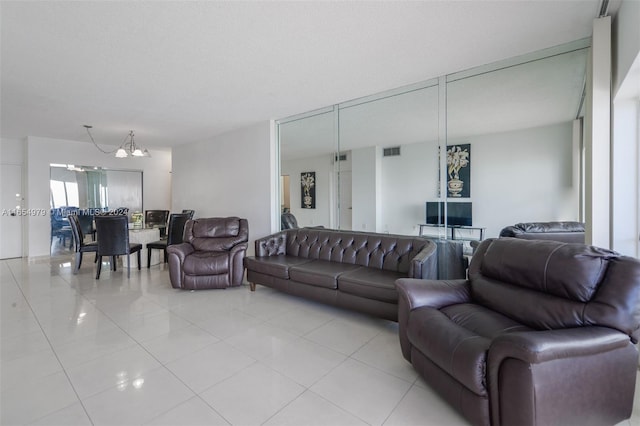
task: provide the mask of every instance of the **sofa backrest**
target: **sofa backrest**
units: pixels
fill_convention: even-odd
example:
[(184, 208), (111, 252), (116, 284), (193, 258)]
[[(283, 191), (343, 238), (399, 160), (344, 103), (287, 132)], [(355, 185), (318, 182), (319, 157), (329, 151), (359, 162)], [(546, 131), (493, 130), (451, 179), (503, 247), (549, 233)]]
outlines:
[(580, 222), (563, 221), (561, 222), (537, 222), (521, 223), (503, 228), (500, 233), (500, 237), (510, 237), (526, 239), (531, 239), (550, 240), (571, 243), (584, 243), (585, 233), (584, 223)]
[(555, 329), (594, 325), (614, 328), (629, 335), (635, 343), (640, 335), (640, 260), (620, 255), (612, 251), (581, 244), (571, 244), (554, 241), (524, 240), (513, 238), (488, 239), (481, 243), (473, 256), (469, 271), (469, 280), (474, 301), (491, 309), (502, 313), (530, 327), (540, 329)]
[(409, 272), (411, 261), (426, 245), (434, 244), (425, 238), (385, 234), (335, 230), (320, 228), (300, 228), (284, 231), (286, 235), (286, 254), (306, 258), (353, 264), (390, 271), (405, 273)]
[(225, 218), (200, 218), (187, 221), (184, 231), (184, 242), (189, 243), (198, 251), (228, 251), (239, 243), (248, 242), (248, 224), (247, 220), (236, 217), (227, 217)]

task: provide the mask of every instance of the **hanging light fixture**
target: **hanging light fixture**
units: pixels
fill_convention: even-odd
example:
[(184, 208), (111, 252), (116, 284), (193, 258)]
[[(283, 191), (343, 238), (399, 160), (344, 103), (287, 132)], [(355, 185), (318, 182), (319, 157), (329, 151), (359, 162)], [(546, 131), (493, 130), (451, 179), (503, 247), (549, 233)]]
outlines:
[(111, 151), (107, 151), (101, 148), (95, 141), (90, 131), (90, 129), (93, 127), (89, 125), (84, 125), (91, 140), (97, 149), (102, 152), (106, 154), (111, 154), (115, 153), (115, 158), (125, 158), (129, 156), (136, 157), (152, 157), (147, 149), (143, 149), (135, 143), (134, 136), (134, 132), (135, 131), (131, 130), (119, 147), (115, 150)]

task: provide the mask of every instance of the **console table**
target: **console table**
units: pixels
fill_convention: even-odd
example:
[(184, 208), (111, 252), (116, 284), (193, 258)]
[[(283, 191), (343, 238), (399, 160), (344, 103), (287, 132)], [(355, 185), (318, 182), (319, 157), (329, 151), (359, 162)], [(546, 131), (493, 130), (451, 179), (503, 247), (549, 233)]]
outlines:
[[(447, 232), (451, 240), (474, 241), (481, 241), (484, 239), (485, 227), (456, 226), (447, 226)], [(426, 224), (418, 224), (419, 228), (419, 236), (425, 236), (424, 232), (425, 228), (434, 228), (441, 229), (446, 228), (442, 225)], [(470, 231), (479, 233), (477, 238), (476, 238), (457, 235), (457, 231), (461, 230)]]

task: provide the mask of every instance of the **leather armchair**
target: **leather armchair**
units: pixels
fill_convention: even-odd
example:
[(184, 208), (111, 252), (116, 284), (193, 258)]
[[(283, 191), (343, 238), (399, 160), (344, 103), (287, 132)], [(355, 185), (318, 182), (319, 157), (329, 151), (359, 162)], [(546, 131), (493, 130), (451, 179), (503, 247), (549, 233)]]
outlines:
[(468, 280), (435, 281), (402, 279), (396, 281), (399, 294), (399, 334), (402, 353), (437, 392), (474, 425), (593, 425), (615, 424), (631, 416), (638, 362), (637, 342), (640, 335), (640, 261), (606, 250), (580, 244), (501, 238), (482, 241), (471, 261)]
[(187, 221), (184, 230), (183, 243), (168, 246), (167, 251), (171, 284), (174, 288), (193, 289), (224, 288), (241, 285), (243, 280), (244, 270), (243, 262), (248, 244), (248, 220), (235, 217), (227, 218), (201, 218)]

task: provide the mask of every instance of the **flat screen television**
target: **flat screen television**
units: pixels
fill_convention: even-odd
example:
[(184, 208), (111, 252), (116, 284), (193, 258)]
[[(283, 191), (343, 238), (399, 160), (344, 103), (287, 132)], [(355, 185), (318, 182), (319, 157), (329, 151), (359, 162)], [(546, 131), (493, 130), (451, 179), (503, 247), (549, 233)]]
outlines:
[[(472, 202), (447, 202), (447, 226), (472, 226)], [(444, 210), (444, 202), (426, 202), (426, 224), (443, 225), (445, 224)]]

